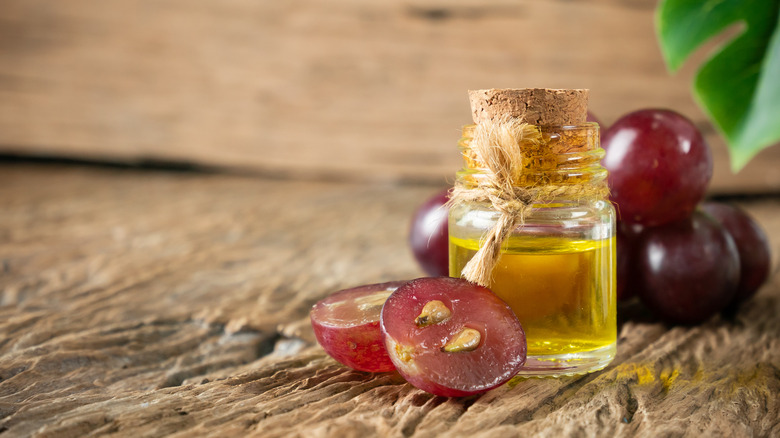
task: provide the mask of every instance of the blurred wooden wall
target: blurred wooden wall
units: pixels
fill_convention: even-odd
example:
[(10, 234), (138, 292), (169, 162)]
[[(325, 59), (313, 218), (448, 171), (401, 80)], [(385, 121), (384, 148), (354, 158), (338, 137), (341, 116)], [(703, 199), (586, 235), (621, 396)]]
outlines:
[(290, 2), (247, 0), (0, 0), (0, 153), (46, 155), (127, 161), (150, 159), (182, 161), (306, 177), (363, 178), (444, 182), (461, 165), (455, 145), (460, 126), (470, 121), (466, 90), (472, 88), (511, 87), (578, 87), (591, 89), (591, 108), (607, 125), (627, 111), (647, 107), (671, 107), (692, 118), (706, 133), (716, 157), (714, 192), (763, 192), (780, 190), (780, 147), (763, 152), (739, 176), (730, 174), (725, 147), (692, 99), (688, 88), (694, 69), (690, 64), (674, 78), (666, 72), (655, 39), (652, 21), (656, 0), (426, 1), (299, 0)]

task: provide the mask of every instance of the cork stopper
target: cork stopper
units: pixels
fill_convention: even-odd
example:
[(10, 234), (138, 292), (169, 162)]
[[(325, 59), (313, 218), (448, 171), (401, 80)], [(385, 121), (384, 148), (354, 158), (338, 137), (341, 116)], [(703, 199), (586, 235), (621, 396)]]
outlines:
[(587, 115), (588, 89), (560, 89), (530, 88), (528, 89), (500, 89), (468, 90), (474, 122), (478, 124), (488, 122), (504, 122), (511, 118), (516, 118), (525, 123), (540, 126), (551, 126), (574, 125), (586, 122)]

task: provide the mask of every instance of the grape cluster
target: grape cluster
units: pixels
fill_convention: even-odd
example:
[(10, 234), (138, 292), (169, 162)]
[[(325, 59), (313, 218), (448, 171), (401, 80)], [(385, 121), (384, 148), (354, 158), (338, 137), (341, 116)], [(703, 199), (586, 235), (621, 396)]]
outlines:
[(602, 146), (607, 152), (602, 164), (608, 169), (611, 198), (618, 212), (617, 245), (617, 299), (625, 300), (637, 294), (643, 302), (661, 318), (672, 323), (693, 324), (701, 322), (725, 309), (731, 309), (752, 296), (765, 281), (769, 272), (770, 257), (768, 241), (761, 229), (745, 212), (733, 206), (712, 202), (702, 203), (713, 169), (711, 153), (700, 132), (690, 120), (673, 111), (648, 109), (637, 111), (624, 116), (603, 133)]
[[(617, 259), (617, 299), (626, 301), (636, 295), (661, 318), (674, 323), (693, 324), (749, 299), (768, 278), (770, 263), (769, 242), (759, 226), (744, 211), (726, 204), (702, 201), (712, 174), (712, 155), (701, 134), (688, 119), (670, 110), (643, 110), (626, 115), (605, 131), (602, 144), (607, 153), (602, 164), (609, 170), (610, 195), (620, 215), (616, 233)], [(410, 228), (409, 245), (424, 271), (436, 277), (363, 286), (334, 293), (313, 306), (310, 317), (315, 336), (326, 352), (338, 361), (359, 371), (380, 372), (396, 370), (416, 387), (440, 396), (464, 396), (483, 392), (503, 384), (519, 372), (526, 360), (527, 348), (524, 331), (510, 307), (488, 289), (460, 279), (444, 277), (447, 273), (447, 191), (435, 195), (417, 209)]]

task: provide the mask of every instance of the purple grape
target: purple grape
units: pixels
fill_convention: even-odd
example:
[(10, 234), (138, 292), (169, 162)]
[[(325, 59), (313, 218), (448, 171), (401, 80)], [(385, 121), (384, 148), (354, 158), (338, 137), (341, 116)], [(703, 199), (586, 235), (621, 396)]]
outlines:
[(740, 280), (734, 300), (732, 304), (736, 305), (752, 297), (769, 276), (771, 255), (768, 239), (758, 224), (745, 212), (738, 207), (726, 204), (713, 202), (706, 202), (701, 205), (702, 210), (709, 214), (722, 224), (734, 240), (738, 251), (740, 263)]
[(641, 231), (641, 227), (637, 225), (630, 225), (622, 223), (618, 223), (616, 230), (616, 296), (618, 301), (627, 301), (635, 296), (637, 287), (635, 279), (636, 277), (635, 260), (636, 256), (634, 251), (635, 241)]
[(648, 109), (634, 112), (624, 116), (607, 129), (602, 138), (602, 145), (606, 152), (603, 164), (609, 172), (609, 181), (612, 199), (615, 203), (621, 220), (628, 223), (636, 223), (647, 226), (656, 226), (680, 220), (689, 217), (703, 197), (712, 175), (713, 162), (710, 150), (699, 131), (690, 120), (673, 111)]
[(697, 211), (691, 217), (674, 223), (644, 230), (637, 241), (636, 250), (638, 278), (638, 293), (643, 302), (660, 317), (672, 323), (693, 324), (701, 322), (724, 309), (734, 298), (739, 280), (739, 258), (736, 246), (726, 230), (712, 217)]
[(443, 206), (448, 201), (448, 191), (446, 190), (437, 194), (428, 200), (418, 208), (412, 220), (409, 235), (409, 242), (415, 257), (421, 267), (429, 276), (447, 276), (449, 272), (448, 249), (448, 209)]

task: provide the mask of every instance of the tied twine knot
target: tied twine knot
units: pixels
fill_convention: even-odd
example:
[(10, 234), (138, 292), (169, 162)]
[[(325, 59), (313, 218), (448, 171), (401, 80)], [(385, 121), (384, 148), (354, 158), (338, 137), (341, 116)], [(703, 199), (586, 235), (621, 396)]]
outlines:
[(465, 266), (461, 273), (462, 278), (489, 288), (492, 281), (492, 271), (500, 259), (502, 244), (514, 229), (524, 224), (526, 216), (535, 204), (539, 204), (543, 201), (559, 198), (579, 198), (597, 196), (605, 196), (607, 191), (605, 182), (590, 187), (582, 184), (547, 184), (540, 179), (535, 185), (518, 186), (517, 182), (524, 169), (523, 150), (539, 150), (544, 141), (539, 127), (521, 122), (515, 118), (504, 122), (477, 124), (469, 145), (470, 152), (484, 168), (482, 174), (467, 186), (460, 179), (450, 193), (449, 206), (471, 202), (488, 202), (499, 214), (495, 224), (481, 237), (479, 250)]

